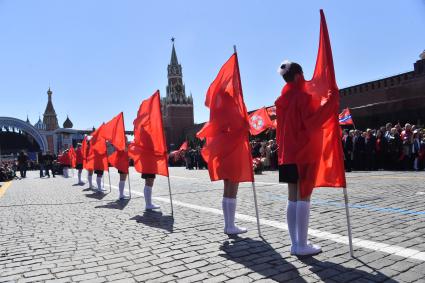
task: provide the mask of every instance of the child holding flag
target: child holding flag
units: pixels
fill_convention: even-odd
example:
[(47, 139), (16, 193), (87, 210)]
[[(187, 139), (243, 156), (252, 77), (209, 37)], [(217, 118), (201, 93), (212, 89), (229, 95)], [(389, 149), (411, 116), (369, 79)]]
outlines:
[(314, 73), (311, 81), (305, 81), (302, 68), (299, 64), (286, 61), (281, 64), (278, 71), (286, 83), (279, 98), (275, 101), (277, 120), (277, 126), (276, 139), (278, 144), (279, 176), (279, 182), (288, 183), (287, 224), (292, 245), (290, 254), (297, 255), (313, 255), (321, 252), (321, 247), (307, 242), (310, 211), (310, 200), (314, 187), (346, 187), (338, 114), (339, 100), (333, 65), (332, 54), (327, 27), (323, 12), (321, 9), (321, 24), (319, 49)]

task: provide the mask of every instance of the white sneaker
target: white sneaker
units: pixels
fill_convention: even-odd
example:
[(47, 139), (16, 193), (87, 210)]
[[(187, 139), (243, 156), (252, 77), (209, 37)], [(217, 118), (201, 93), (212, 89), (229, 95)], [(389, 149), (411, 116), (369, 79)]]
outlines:
[(151, 204), (150, 205), (146, 205), (145, 210), (149, 210), (158, 209), (161, 207), (159, 205)]
[(229, 227), (225, 229), (224, 233), (230, 235), (242, 234), (247, 232), (247, 229), (243, 227), (239, 227), (235, 225), (234, 227)]
[[(297, 246), (296, 249), (296, 253), (294, 254), (301, 256), (311, 255), (315, 255), (321, 253), (322, 251), (321, 247), (317, 245), (311, 244), (307, 244), (307, 245), (303, 247)], [(292, 250), (291, 251), (292, 253)]]
[(126, 195), (122, 195), (124, 196), (120, 196), (119, 199), (120, 200), (126, 200), (130, 199), (130, 197)]

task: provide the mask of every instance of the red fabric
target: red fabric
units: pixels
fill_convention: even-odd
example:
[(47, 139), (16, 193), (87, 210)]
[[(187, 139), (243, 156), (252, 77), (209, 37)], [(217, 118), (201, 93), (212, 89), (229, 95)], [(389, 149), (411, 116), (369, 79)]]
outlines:
[(188, 142), (186, 141), (180, 146), (179, 151), (183, 151), (188, 149)]
[(341, 137), (341, 131), (339, 126), (338, 111), (339, 105), (338, 88), (336, 84), (331, 47), (325, 17), (321, 9), (321, 21), (319, 49), (315, 69), (312, 80), (297, 84), (289, 83), (282, 89), (282, 94), (276, 102), (277, 110), (277, 140), (279, 148), (279, 164), (288, 164), (293, 163), (297, 164), (300, 177), (301, 196), (305, 197), (311, 194), (314, 187), (346, 187)]
[(69, 167), (71, 164), (71, 160), (70, 160), (68, 152), (64, 153), (62, 153), (62, 154), (58, 156), (58, 161), (61, 165)]
[(103, 125), (102, 130), (99, 134), (103, 138), (111, 143), (116, 149), (116, 150), (123, 151), (125, 150), (126, 143), (125, 134), (124, 120), (123, 116), (123, 112), (122, 112), (105, 124)]
[(86, 164), (87, 170), (99, 170), (108, 171), (109, 167), (108, 164), (107, 155), (106, 140), (99, 135), (104, 125), (103, 123), (98, 129), (91, 134), (92, 138), (88, 143), (88, 152)]
[(249, 136), (249, 119), (243, 97), (237, 55), (235, 52), (230, 58), (222, 67), (216, 78), (210, 86), (207, 93), (205, 104), (210, 110), (210, 119), (197, 134), (198, 138), (202, 139), (206, 138), (206, 143), (201, 152), (204, 159), (207, 161), (210, 178), (212, 181), (221, 180), (229, 180), (233, 182), (250, 182), (254, 181), (252, 163), (251, 150), (248, 138)]
[(108, 155), (108, 160), (111, 165), (120, 171), (124, 172), (124, 173), (128, 174), (129, 170), (129, 159), (128, 152), (126, 151), (119, 151), (117, 150), (109, 156)]
[(250, 131), (251, 135), (257, 135), (270, 128), (274, 125), (273, 124), (268, 114), (268, 112), (264, 106), (263, 108), (259, 109), (250, 115), (249, 114)]
[(160, 101), (160, 94), (158, 90), (150, 98), (143, 101), (139, 108), (137, 116), (133, 123), (134, 125), (134, 141), (129, 145), (128, 152), (129, 156), (133, 159), (135, 168), (139, 173), (152, 174), (157, 174), (165, 176), (169, 176), (167, 158), (167, 148), (164, 134)]
[[(76, 157), (76, 164), (83, 164), (83, 159), (84, 161), (82, 147), (78, 147), (75, 151)], [(83, 141), (84, 143), (84, 140)]]
[(72, 168), (75, 168), (76, 166), (76, 161), (77, 163), (76, 157), (76, 153), (73, 146), (71, 146), (68, 152), (68, 156), (70, 160), (70, 164)]

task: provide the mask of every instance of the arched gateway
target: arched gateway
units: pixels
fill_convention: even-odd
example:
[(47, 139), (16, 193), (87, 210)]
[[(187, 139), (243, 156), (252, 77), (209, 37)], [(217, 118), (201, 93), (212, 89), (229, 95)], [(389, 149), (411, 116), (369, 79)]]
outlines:
[(39, 146), (41, 151), (45, 152), (47, 149), (47, 144), (45, 140), (35, 127), (28, 123), (22, 120), (10, 117), (0, 117), (0, 129), (3, 127), (8, 127), (20, 129), (22, 131), (32, 136)]

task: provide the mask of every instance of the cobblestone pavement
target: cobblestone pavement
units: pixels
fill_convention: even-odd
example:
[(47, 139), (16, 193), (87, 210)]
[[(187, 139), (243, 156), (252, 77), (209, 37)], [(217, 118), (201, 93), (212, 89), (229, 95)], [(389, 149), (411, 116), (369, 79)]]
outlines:
[[(26, 179), (14, 181), (0, 199), (0, 282), (32, 282), (36, 281), (59, 282), (135, 282), (199, 282), (274, 282), (425, 282), (425, 174), (421, 172), (360, 172), (347, 175), (353, 233), (355, 258), (349, 257), (346, 236), (346, 221), (342, 190), (329, 188), (317, 189), (313, 196), (310, 241), (322, 245), (323, 253), (309, 258), (297, 258), (289, 255), (289, 238), (286, 228), (284, 211), (286, 195), (285, 185), (276, 184), (277, 172), (267, 172), (256, 177), (256, 183), (263, 238), (258, 237), (251, 184), (241, 184), (238, 199), (237, 222), (250, 231), (239, 238), (229, 239), (223, 232), (221, 209), (222, 182), (210, 183), (207, 171), (189, 171), (182, 168), (170, 168), (175, 217), (171, 217), (167, 179), (158, 175), (153, 193), (155, 202), (161, 205), (161, 212), (144, 212), (143, 185), (139, 174), (131, 171), (132, 200), (123, 203), (117, 202), (118, 173), (111, 168), (112, 193), (104, 195), (95, 194), (85, 186), (77, 186), (75, 178), (38, 179), (38, 172), (29, 172)], [(108, 175), (105, 179), (108, 189)]]

